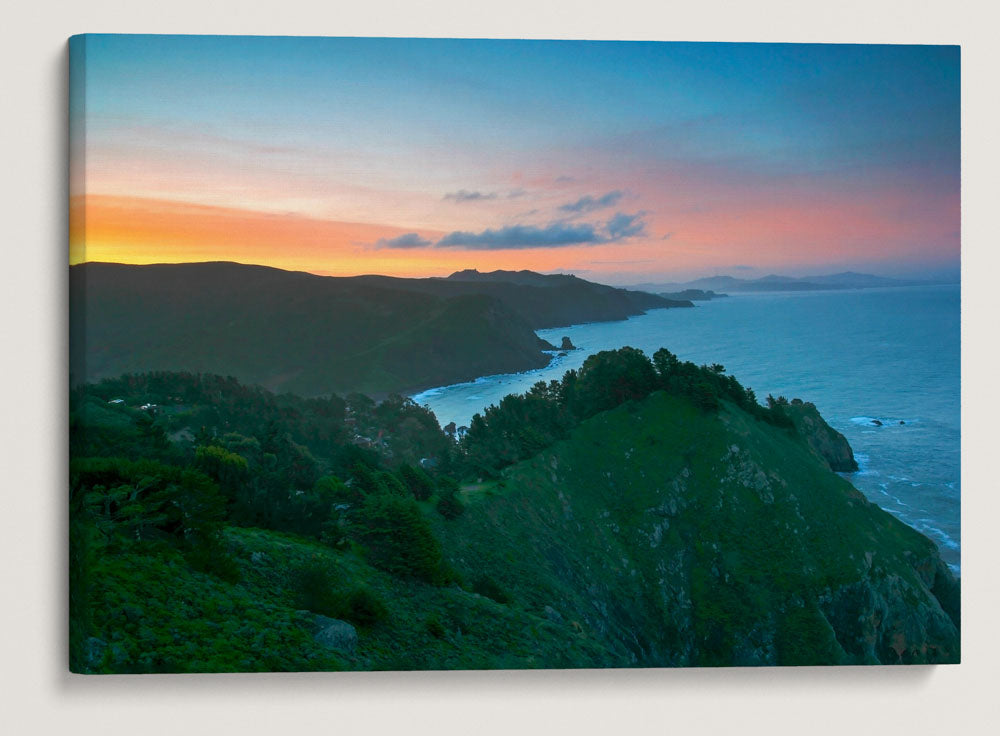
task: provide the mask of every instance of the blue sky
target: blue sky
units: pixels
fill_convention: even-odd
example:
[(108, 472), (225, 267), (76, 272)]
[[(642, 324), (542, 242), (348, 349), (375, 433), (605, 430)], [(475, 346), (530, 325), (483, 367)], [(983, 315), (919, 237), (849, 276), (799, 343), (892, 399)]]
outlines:
[[(339, 273), (370, 266), (376, 250), (387, 272), (430, 272), (459, 258), (452, 235), (508, 232), (496, 248), (468, 247), (467, 263), (552, 263), (544, 238), (517, 243), (517, 233), (605, 231), (615, 216), (639, 217), (646, 226), (610, 243), (607, 235), (582, 239), (566, 267), (625, 275), (608, 261), (648, 261), (662, 274), (712, 272), (737, 263), (789, 271), (846, 266), (886, 271), (957, 267), (960, 140), (959, 47), (835, 45), (93, 35), (76, 39), (70, 63), (86, 69), (87, 195), (161, 201), (385, 228), (385, 237), (335, 247), (311, 270)], [(584, 219), (565, 208), (582, 199), (596, 200), (620, 192), (609, 211)], [(411, 232), (407, 254), (394, 262), (384, 244)], [(275, 245), (275, 261), (297, 245), (292, 241)], [(159, 246), (168, 260), (171, 245), (161, 237)], [(324, 251), (314, 242), (299, 249)]]

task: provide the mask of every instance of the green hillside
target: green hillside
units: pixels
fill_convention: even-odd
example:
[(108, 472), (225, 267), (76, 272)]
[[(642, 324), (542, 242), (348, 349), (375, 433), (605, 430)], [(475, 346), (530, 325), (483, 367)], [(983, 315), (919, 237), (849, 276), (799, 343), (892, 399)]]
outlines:
[(619, 663), (643, 666), (884, 663), (958, 661), (957, 588), (932, 542), (869, 502), (849, 483), (833, 473), (799, 435), (758, 420), (729, 404), (717, 414), (701, 412), (685, 399), (658, 392), (637, 403), (629, 403), (585, 421), (569, 437), (529, 460), (505, 469), (496, 485), (454, 523), (441, 525), (443, 538), (461, 574), (488, 574), (518, 600), (536, 610), (551, 609), (615, 652)]
[(627, 348), (590, 357), (579, 372), (505, 401), (477, 419), (460, 442), (444, 433), (428, 411), (396, 396), (378, 404), (360, 395), (314, 399), (280, 396), (218, 376), (166, 372), (128, 376), (74, 389), (71, 398), (71, 667), (79, 672), (103, 672), (653, 666), (956, 662), (959, 656), (959, 588), (930, 540), (874, 506), (829, 467), (830, 460), (807, 432), (837, 438), (810, 406), (771, 398), (765, 408), (719, 366), (697, 367), (659, 350), (652, 360)]

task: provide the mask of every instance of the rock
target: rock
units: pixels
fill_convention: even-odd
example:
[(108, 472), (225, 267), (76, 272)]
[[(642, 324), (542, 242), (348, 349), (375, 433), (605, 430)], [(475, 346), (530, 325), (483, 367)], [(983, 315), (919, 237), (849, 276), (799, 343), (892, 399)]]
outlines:
[(319, 615), (314, 616), (317, 631), (314, 636), (317, 643), (328, 648), (347, 653), (353, 653), (358, 643), (358, 636), (355, 627), (348, 622)]
[(883, 424), (881, 421), (877, 419), (872, 419), (872, 424), (876, 426), (883, 426)]
[[(793, 402), (785, 407), (785, 411), (792, 420), (798, 433), (804, 438), (811, 448), (819, 454), (834, 472), (853, 472), (859, 469), (851, 448), (845, 436), (834, 429), (821, 417), (814, 404), (807, 402), (797, 403)], [(880, 425), (879, 420), (872, 420)]]
[(563, 336), (560, 348), (562, 350), (573, 350), (577, 349), (573, 344), (568, 336)]

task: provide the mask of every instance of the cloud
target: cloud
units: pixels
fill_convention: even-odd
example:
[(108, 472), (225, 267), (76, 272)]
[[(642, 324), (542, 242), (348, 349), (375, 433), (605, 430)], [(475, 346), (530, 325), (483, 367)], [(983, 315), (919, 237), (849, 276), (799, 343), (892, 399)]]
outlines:
[(585, 213), (612, 206), (618, 203), (625, 194), (619, 190), (615, 190), (596, 198), (589, 195), (584, 196), (575, 202), (566, 204), (559, 207), (560, 210), (573, 213)]
[(411, 232), (389, 239), (383, 238), (378, 240), (376, 244), (377, 249), (387, 248), (394, 249), (406, 249), (426, 247), (431, 244), (432, 241), (422, 238), (415, 232)]
[(598, 245), (616, 242), (631, 237), (645, 234), (645, 223), (642, 219), (646, 213), (641, 211), (634, 214), (617, 213), (605, 223), (581, 223), (555, 222), (543, 227), (528, 225), (513, 225), (479, 232), (457, 231), (450, 233), (439, 240), (435, 247), (446, 248), (461, 248), (471, 250), (493, 250), (550, 247), (564, 247), (578, 245)]
[(460, 203), (465, 202), (495, 200), (501, 197), (508, 199), (515, 199), (526, 195), (527, 191), (522, 188), (516, 188), (504, 193), (494, 191), (488, 192), (461, 189), (457, 191), (446, 193), (442, 200), (450, 200)]
[(644, 234), (645, 230), (645, 224), (641, 219), (645, 213), (641, 212), (630, 215), (619, 212), (607, 221), (606, 226), (608, 234), (610, 240), (619, 240), (625, 238)]
[(484, 192), (461, 189), (455, 192), (446, 193), (443, 198), (445, 200), (452, 200), (459, 203), (463, 202), (489, 200), (495, 199), (499, 196), (497, 192)]
[(478, 233), (459, 231), (452, 232), (438, 241), (437, 247), (455, 247), (473, 250), (490, 250), (544, 247), (561, 247), (605, 242), (592, 224), (576, 224), (554, 223), (544, 227), (524, 225), (515, 225), (494, 229), (488, 229)]

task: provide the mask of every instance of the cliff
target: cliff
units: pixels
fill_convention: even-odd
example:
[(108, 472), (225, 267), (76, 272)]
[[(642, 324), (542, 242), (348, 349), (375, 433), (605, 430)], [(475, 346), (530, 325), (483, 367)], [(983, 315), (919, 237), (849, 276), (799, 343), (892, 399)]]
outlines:
[(645, 666), (907, 663), (959, 661), (958, 586), (931, 541), (866, 500), (853, 486), (830, 471), (811, 447), (789, 431), (759, 422), (730, 404), (718, 415), (701, 413), (685, 402), (658, 392), (640, 403), (625, 405), (584, 422), (571, 436), (528, 461), (507, 469), (493, 496), (471, 507), (459, 522), (441, 527), (456, 566), (464, 572), (480, 570), (536, 610), (554, 609), (569, 635), (574, 631), (611, 649), (618, 664)]
[(858, 465), (854, 457), (852, 449), (843, 434), (833, 429), (820, 415), (814, 404), (794, 398), (789, 404), (783, 404), (785, 412), (792, 420), (798, 432), (808, 443), (828, 464), (831, 470), (838, 472), (852, 472), (858, 470)]
[(455, 473), (457, 449), (427, 411), (409, 402), (278, 397), (222, 377), (163, 373), (128, 377), (72, 391), (70, 434), (71, 643), (74, 672), (143, 672), (283, 670), (950, 663), (960, 659), (960, 589), (930, 540), (866, 500), (792, 427), (766, 412), (754, 416), (723, 397), (717, 407), (659, 389), (574, 424), (561, 439), (543, 443), (528, 421), (507, 423), (538, 449), (524, 460), (505, 465), (492, 480), (457, 483), (435, 470), (416, 472), (422, 458), (434, 457)]

